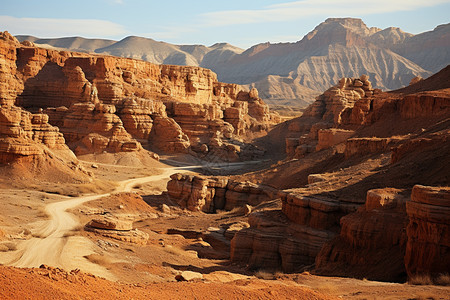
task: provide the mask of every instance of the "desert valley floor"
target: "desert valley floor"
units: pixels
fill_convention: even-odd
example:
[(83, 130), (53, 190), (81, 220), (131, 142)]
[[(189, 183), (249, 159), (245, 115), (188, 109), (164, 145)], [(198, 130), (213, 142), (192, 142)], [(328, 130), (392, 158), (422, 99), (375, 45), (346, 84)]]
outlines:
[[(0, 264), (15, 266), (21, 269), (2, 266), (0, 270), (1, 299), (42, 298), (87, 299), (91, 298), (108, 299), (155, 298), (186, 299), (333, 299), (337, 298), (352, 299), (447, 299), (450, 291), (448, 287), (383, 282), (349, 278), (318, 276), (306, 271), (299, 273), (285, 273), (281, 271), (251, 270), (228, 261), (225, 245), (212, 246), (201, 237), (203, 233), (246, 223), (248, 218), (244, 210), (223, 211), (215, 214), (208, 214), (183, 210), (162, 195), (171, 174), (182, 171), (194, 174), (202, 168), (198, 165), (187, 166), (186, 161), (177, 164), (172, 156), (171, 165), (155, 162), (147, 166), (136, 166), (84, 161), (83, 165), (88, 169), (92, 169), (96, 177), (108, 182), (108, 186), (94, 187), (80, 197), (86, 187), (73, 187), (66, 190), (59, 184), (37, 189), (5, 188), (1, 189), (1, 198), (10, 200), (1, 202), (1, 225), (8, 233), (8, 239), (0, 243), (2, 251)], [(144, 245), (137, 239), (131, 242), (125, 238), (104, 236), (85, 230), (84, 225), (96, 215), (126, 216), (135, 220), (133, 228), (149, 234), (149, 239)], [(185, 271), (194, 271), (194, 280), (178, 282), (175, 277)], [(272, 203), (266, 207), (276, 208), (280, 203)]]

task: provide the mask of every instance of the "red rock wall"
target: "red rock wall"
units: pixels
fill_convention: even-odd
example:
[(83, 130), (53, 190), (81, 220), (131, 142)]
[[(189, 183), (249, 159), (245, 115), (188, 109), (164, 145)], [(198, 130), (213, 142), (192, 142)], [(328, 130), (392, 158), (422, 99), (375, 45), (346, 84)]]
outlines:
[(406, 208), (409, 219), (407, 230), (408, 241), (404, 260), (407, 272), (409, 276), (420, 274), (428, 274), (434, 277), (444, 273), (448, 273), (450, 269), (450, 187), (432, 187), (415, 185), (412, 191), (411, 200), (406, 203)]
[[(129, 151), (142, 149), (137, 139), (154, 148), (169, 152), (186, 152), (190, 146), (201, 151), (201, 155), (219, 155), (225, 160), (238, 160), (244, 157), (240, 152), (240, 144), (232, 144), (233, 135), (245, 135), (249, 132), (262, 132), (268, 129), (269, 125), (280, 121), (276, 115), (270, 113), (267, 105), (263, 103), (255, 89), (244, 93), (238, 85), (218, 82), (216, 74), (209, 70), (197, 67), (157, 65), (142, 61), (124, 58), (43, 49), (34, 47), (32, 43), (19, 44), (12, 36), (2, 33), (0, 48), (1, 79), (0, 94), (2, 102), (16, 103), (30, 110), (45, 108), (50, 117), (50, 122), (60, 127), (71, 147), (81, 153), (92, 151)], [(108, 113), (97, 109), (89, 110), (87, 103), (111, 105)], [(223, 116), (225, 110), (235, 108), (242, 109), (236, 118)]]
[(316, 273), (331, 276), (349, 276), (381, 281), (402, 281), (406, 279), (406, 274), (403, 259), (405, 253), (406, 241), (405, 229), (407, 222), (407, 218), (405, 210), (405, 203), (406, 199), (399, 194), (400, 190), (386, 188), (386, 189), (368, 190), (365, 206), (360, 207), (358, 211), (342, 217), (340, 221), (341, 227), (340, 234), (335, 238), (325, 243), (316, 258)]
[(393, 138), (379, 138), (372, 137), (368, 138), (351, 138), (346, 141), (345, 153), (345, 157), (349, 158), (353, 156), (358, 156), (379, 153), (385, 152), (389, 152), (391, 147), (395, 145), (400, 140)]
[(399, 104), (399, 109), (401, 117), (405, 119), (410, 119), (428, 117), (434, 117), (448, 115), (450, 114), (450, 97), (439, 96), (423, 94), (417, 94), (415, 95), (411, 95), (405, 96)]
[(277, 190), (271, 188), (266, 186), (261, 186), (247, 182), (236, 182), (224, 177), (207, 177), (185, 175), (177, 173), (173, 175), (167, 185), (168, 194), (172, 200), (176, 201), (180, 206), (192, 211), (214, 212), (217, 210), (231, 210), (236, 207), (241, 207), (247, 204), (255, 206), (265, 201), (276, 198)]

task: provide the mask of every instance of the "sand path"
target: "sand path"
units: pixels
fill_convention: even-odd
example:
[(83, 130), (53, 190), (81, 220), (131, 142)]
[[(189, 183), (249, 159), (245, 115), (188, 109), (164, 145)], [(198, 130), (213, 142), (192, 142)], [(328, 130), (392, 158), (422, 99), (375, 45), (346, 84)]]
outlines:
[[(17, 267), (38, 267), (43, 264), (55, 267), (60, 267), (66, 270), (79, 269), (86, 272), (103, 277), (107, 279), (114, 280), (113, 276), (106, 268), (90, 262), (84, 257), (90, 254), (94, 253), (95, 245), (92, 241), (84, 237), (78, 235), (72, 234), (73, 230), (80, 226), (78, 219), (72, 214), (67, 211), (80, 205), (86, 202), (91, 201), (120, 192), (130, 192), (135, 185), (167, 179), (172, 174), (178, 171), (185, 170), (191, 170), (206, 167), (201, 165), (195, 165), (193, 166), (188, 166), (164, 168), (161, 174), (125, 180), (118, 182), (118, 186), (113, 192), (104, 194), (83, 196), (79, 197), (62, 197), (62, 201), (51, 203), (45, 206), (45, 210), (50, 218), (38, 222), (33, 232), (33, 238), (19, 242), (17, 246), (17, 251), (11, 252), (11, 256), (6, 258), (6, 262), (0, 261), (4, 264)], [(210, 166), (216, 168), (232, 169), (243, 165), (246, 163), (226, 163), (224, 164), (211, 164)], [(255, 160), (250, 163), (258, 163)]]
[(164, 169), (161, 174), (139, 178), (131, 179), (119, 182), (118, 187), (111, 193), (102, 194), (77, 197), (65, 197), (62, 201), (51, 203), (45, 206), (45, 210), (50, 219), (39, 222), (37, 227), (33, 232), (34, 237), (28, 240), (21, 241), (8, 265), (19, 267), (38, 267), (42, 264), (61, 267), (67, 270), (78, 268), (84, 271), (92, 273), (109, 279), (113, 279), (111, 274), (104, 268), (90, 262), (83, 257), (93, 253), (93, 243), (86, 238), (79, 236), (71, 236), (70, 232), (80, 226), (79, 222), (75, 216), (67, 211), (89, 201), (95, 200), (119, 192), (130, 192), (135, 185), (157, 181), (168, 178), (172, 174), (180, 169), (187, 169), (188, 167), (179, 168), (178, 167)]

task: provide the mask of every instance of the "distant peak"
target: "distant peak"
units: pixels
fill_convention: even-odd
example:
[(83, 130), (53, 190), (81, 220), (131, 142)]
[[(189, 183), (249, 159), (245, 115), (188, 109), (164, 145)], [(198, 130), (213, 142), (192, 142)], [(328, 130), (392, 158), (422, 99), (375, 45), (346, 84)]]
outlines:
[(144, 37), (136, 36), (128, 36), (124, 38), (120, 41), (141, 40), (152, 40), (154, 39)]
[(328, 34), (332, 34), (334, 32), (342, 32), (342, 30), (354, 33), (362, 37), (369, 36), (381, 30), (381, 29), (375, 27), (369, 28), (361, 19), (357, 18), (329, 18), (324, 21), (314, 28), (314, 30), (309, 33), (304, 37), (309, 40), (310, 40), (316, 36), (324, 33)]
[(218, 47), (231, 46), (231, 44), (224, 42), (219, 42), (221, 43), (216, 43), (209, 47), (212, 47), (210, 48), (214, 47)]
[(337, 23), (335, 22), (342, 23), (349, 23), (347, 22), (363, 24), (365, 25), (361, 18), (356, 18), (346, 17), (344, 18), (328, 18), (322, 23)]

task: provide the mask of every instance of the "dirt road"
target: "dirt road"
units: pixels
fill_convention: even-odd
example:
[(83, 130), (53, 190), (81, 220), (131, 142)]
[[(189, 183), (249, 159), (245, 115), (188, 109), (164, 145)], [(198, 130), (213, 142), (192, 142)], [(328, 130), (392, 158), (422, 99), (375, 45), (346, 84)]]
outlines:
[(72, 198), (67, 197), (63, 200), (58, 202), (48, 204), (44, 209), (50, 218), (39, 223), (36, 229), (33, 230), (33, 238), (22, 241), (18, 244), (17, 249), (7, 265), (19, 267), (38, 267), (42, 264), (61, 267), (69, 270), (77, 268), (109, 279), (113, 279), (111, 274), (105, 269), (84, 259), (84, 256), (93, 253), (93, 243), (84, 237), (71, 235), (71, 232), (80, 225), (76, 217), (66, 210), (74, 208), (86, 202), (98, 199), (114, 193), (131, 191), (134, 185), (163, 180), (181, 168), (174, 167), (165, 169), (162, 174), (127, 180), (120, 182), (118, 186), (114, 192), (105, 194), (85, 196)]
[[(91, 262), (84, 258), (87, 255), (94, 253), (95, 245), (91, 240), (73, 233), (80, 225), (75, 216), (67, 211), (89, 201), (95, 200), (119, 192), (129, 192), (137, 185), (167, 179), (172, 174), (178, 171), (187, 170), (191, 170), (206, 167), (201, 165), (195, 165), (193, 166), (182, 166), (165, 168), (161, 174), (126, 180), (118, 182), (118, 187), (111, 193), (102, 194), (77, 197), (62, 197), (62, 201), (51, 203), (45, 206), (45, 211), (48, 215), (48, 219), (37, 222), (32, 231), (33, 235), (31, 239), (20, 241), (17, 246), (17, 250), (10, 252), (7, 256), (0, 260), (0, 263), (11, 266), (20, 267), (38, 267), (42, 264), (55, 267), (60, 267), (67, 270), (77, 269), (113, 280), (115, 279), (105, 268)], [(231, 169), (242, 166), (244, 163), (227, 163), (223, 164), (211, 164), (216, 168)]]

